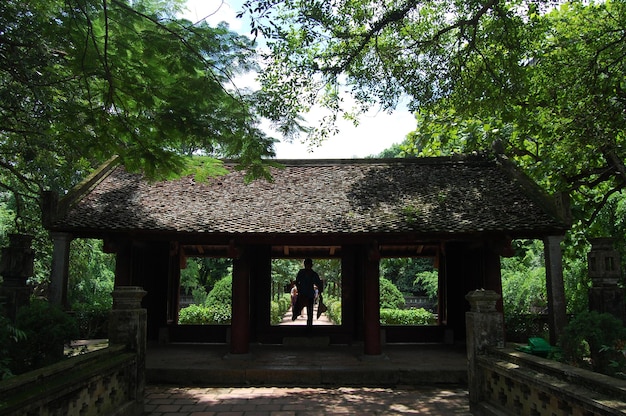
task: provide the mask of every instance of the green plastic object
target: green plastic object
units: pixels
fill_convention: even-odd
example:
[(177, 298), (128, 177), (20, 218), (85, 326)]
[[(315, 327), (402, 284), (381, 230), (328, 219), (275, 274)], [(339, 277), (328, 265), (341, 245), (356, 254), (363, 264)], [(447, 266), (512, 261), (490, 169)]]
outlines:
[(549, 343), (545, 339), (538, 337), (533, 337), (528, 339), (528, 345), (518, 347), (517, 350), (535, 355), (542, 357), (547, 357), (548, 355), (553, 349)]

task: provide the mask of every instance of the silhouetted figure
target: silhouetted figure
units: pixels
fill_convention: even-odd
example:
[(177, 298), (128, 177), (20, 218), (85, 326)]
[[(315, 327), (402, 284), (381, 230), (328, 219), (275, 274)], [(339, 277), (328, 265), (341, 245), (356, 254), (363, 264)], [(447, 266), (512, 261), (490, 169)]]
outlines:
[(307, 326), (311, 328), (313, 319), (313, 309), (314, 301), (316, 294), (315, 287), (316, 285), (320, 294), (323, 292), (323, 284), (318, 274), (312, 268), (313, 263), (311, 258), (304, 259), (304, 268), (299, 271), (296, 278), (296, 283), (298, 294), (298, 309), (293, 311), (292, 319), (295, 320), (300, 313), (301, 310), (305, 305), (307, 309)]

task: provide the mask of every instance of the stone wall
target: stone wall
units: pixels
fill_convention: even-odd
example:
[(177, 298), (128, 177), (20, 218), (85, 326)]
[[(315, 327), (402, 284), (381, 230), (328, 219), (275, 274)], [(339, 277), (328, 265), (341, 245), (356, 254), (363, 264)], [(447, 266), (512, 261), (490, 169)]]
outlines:
[(585, 370), (538, 357), (509, 348), (488, 348), (485, 353), (477, 357), (475, 369), (483, 383), (475, 387), (472, 396), (476, 399), (470, 404), (474, 415), (498, 415), (565, 416), (573, 415), (592, 416), (626, 414), (626, 381)]
[(20, 416), (27, 415), (49, 416), (56, 415), (78, 416), (101, 415), (109, 415), (124, 416), (139, 415), (143, 412), (142, 400), (136, 401), (136, 388), (137, 354), (128, 351), (121, 345), (74, 357), (44, 368), (11, 378), (0, 383), (0, 415)]
[(146, 316), (146, 310), (141, 308), (140, 303), (146, 292), (138, 287), (117, 287), (113, 293), (113, 308), (110, 313), (109, 326), (109, 347), (92, 353), (77, 356), (49, 366), (24, 374), (0, 382), (0, 416), (8, 415), (13, 416), (33, 415), (44, 416), (133, 416), (142, 414), (145, 386)]
[(498, 415), (559, 416), (604, 416), (621, 414), (626, 416), (626, 380), (622, 380), (567, 365), (515, 350), (504, 343), (502, 314), (496, 311), (495, 304), (500, 295), (492, 291), (484, 290), (471, 291), (466, 297), (472, 309), (466, 313), (468, 370), (468, 386), (471, 411), (476, 416)]

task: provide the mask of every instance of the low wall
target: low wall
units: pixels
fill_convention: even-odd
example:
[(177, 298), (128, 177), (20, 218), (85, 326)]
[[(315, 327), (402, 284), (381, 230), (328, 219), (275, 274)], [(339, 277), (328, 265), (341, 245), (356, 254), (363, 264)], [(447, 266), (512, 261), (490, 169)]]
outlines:
[(122, 416), (143, 414), (143, 397), (136, 397), (141, 390), (137, 390), (137, 354), (126, 350), (124, 346), (115, 346), (70, 358), (59, 363), (5, 380), (0, 382), (0, 415), (36, 415), (40, 416), (57, 415), (79, 416), (98, 415), (109, 415)]
[(509, 348), (486, 348), (484, 353), (476, 357), (476, 382), (473, 386), (480, 386), (478, 391), (473, 394), (472, 412), (476, 415), (519, 415), (542, 416), (578, 415), (585, 416), (626, 414), (626, 381), (538, 357)]

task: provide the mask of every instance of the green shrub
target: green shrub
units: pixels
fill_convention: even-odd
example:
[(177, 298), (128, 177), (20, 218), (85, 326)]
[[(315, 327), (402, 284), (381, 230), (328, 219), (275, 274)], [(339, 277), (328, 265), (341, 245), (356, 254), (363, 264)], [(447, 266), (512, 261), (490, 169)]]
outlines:
[(590, 369), (597, 372), (613, 376), (621, 376), (626, 368), (626, 360), (623, 353), (624, 345), (626, 341), (626, 329), (618, 318), (610, 314), (592, 311), (576, 314), (565, 328), (559, 342), (564, 360), (573, 365)]
[(232, 276), (229, 275), (221, 279), (217, 282), (209, 293), (206, 300), (205, 304), (206, 306), (223, 305), (232, 305)]
[(381, 325), (431, 325), (435, 323), (435, 316), (430, 312), (422, 308), (417, 309), (408, 309), (404, 310), (400, 309), (380, 309), (380, 319)]
[(283, 314), (288, 311), (291, 306), (291, 295), (288, 293), (284, 293), (279, 299), (278, 301), (280, 309), (280, 312)]
[(13, 325), (9, 319), (0, 315), (0, 380), (2, 380), (10, 377), (14, 374), (11, 369), (12, 359), (11, 352), (15, 343), (26, 339), (26, 334), (22, 331), (13, 326)]
[(179, 315), (179, 324), (211, 325), (220, 324), (230, 324), (232, 317), (232, 309), (230, 304), (226, 305), (216, 305), (206, 306), (193, 304), (180, 310)]
[(19, 308), (16, 319), (16, 327), (21, 329), (26, 337), (11, 345), (10, 352), (12, 359), (10, 367), (14, 374), (18, 374), (45, 366), (59, 361), (64, 358), (64, 346), (72, 340), (77, 338), (79, 333), (76, 321), (58, 307), (42, 300), (33, 300), (30, 305)]
[(328, 309), (326, 314), (331, 321), (332, 322), (337, 325), (341, 325), (342, 321), (342, 306), (341, 299), (337, 297), (333, 296), (326, 295), (323, 297), (324, 303)]
[(272, 325), (276, 325), (280, 324), (284, 315), (288, 311), (291, 306), (291, 297), (289, 293), (283, 293), (276, 301), (272, 300), (270, 306), (271, 307), (270, 314), (270, 321)]
[(202, 304), (206, 303), (208, 295), (205, 288), (201, 286), (192, 289), (192, 294), (193, 302), (197, 304)]
[(271, 301), (270, 308), (270, 321), (272, 325), (279, 325), (282, 320), (282, 318), (284, 314), (281, 310), (281, 308), (278, 301)]
[(400, 309), (404, 308), (405, 302), (404, 298), (402, 294), (396, 286), (389, 280), (385, 278), (380, 278), (380, 309)]
[(89, 305), (81, 303), (77, 303), (72, 306), (74, 316), (78, 326), (79, 333), (78, 337), (81, 339), (106, 338), (108, 337), (108, 321), (111, 308), (110, 306)]

